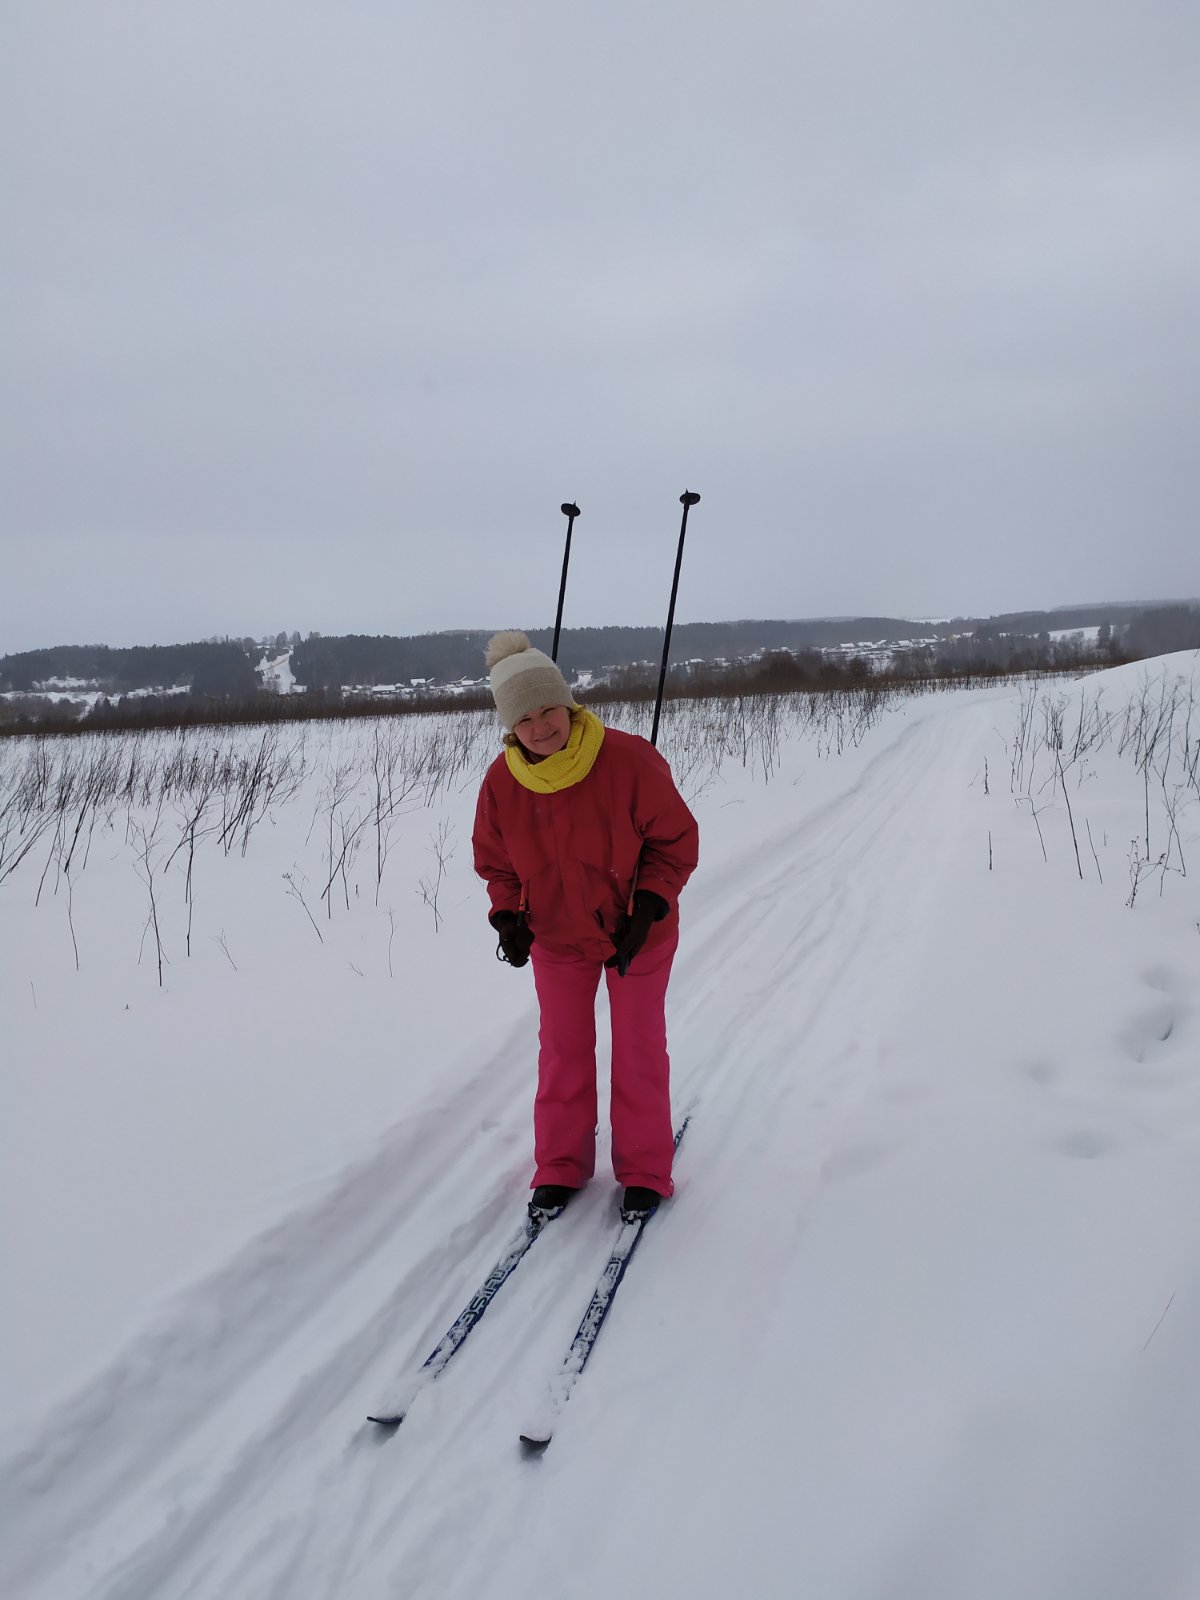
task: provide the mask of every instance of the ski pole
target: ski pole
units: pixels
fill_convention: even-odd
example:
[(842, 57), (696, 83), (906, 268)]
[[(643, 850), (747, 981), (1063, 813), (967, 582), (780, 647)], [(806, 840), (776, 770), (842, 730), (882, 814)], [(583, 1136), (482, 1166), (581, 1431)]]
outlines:
[(569, 518), (565, 545), (551, 658), (556, 662), (557, 658), (566, 585), (571, 546), (572, 531), (575, 518), (581, 514), (578, 505), (572, 502), (561, 504), (560, 511)]
[(683, 510), (664, 644), (651, 737), (651, 744), (656, 745), (660, 714), (664, 691), (677, 593), (684, 548), (689, 508), (700, 501), (700, 494), (686, 491), (680, 498)]

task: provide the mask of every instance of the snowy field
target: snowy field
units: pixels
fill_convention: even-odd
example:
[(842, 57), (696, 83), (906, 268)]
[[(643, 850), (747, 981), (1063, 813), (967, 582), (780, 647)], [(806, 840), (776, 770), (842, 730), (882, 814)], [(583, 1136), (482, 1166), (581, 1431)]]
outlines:
[(616, 1187), (605, 1169), (530, 1254), (459, 1357), (391, 1438), (364, 1420), (376, 1400), (430, 1351), (514, 1230), (529, 1186), (536, 1019), (530, 973), (498, 964), (468, 844), (476, 788), (498, 739), (488, 716), (0, 744), (0, 1170), (4, 1290), (0, 1593), (15, 1600), (598, 1600), (629, 1593), (684, 1600), (1197, 1600), (1200, 1571), (1200, 669), (1191, 654), (1059, 683), (900, 699), (671, 707), (661, 742), (701, 823), (701, 866), (682, 900), (682, 940), (668, 1003), (677, 1114), (693, 1117), (676, 1165), (677, 1195), (651, 1223), (590, 1364), (544, 1457), (524, 1458), (516, 1434), (563, 1356), (616, 1230)]

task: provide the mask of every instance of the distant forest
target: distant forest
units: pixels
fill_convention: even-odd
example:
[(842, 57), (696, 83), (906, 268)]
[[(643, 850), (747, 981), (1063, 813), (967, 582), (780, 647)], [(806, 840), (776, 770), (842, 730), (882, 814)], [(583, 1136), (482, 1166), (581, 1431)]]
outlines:
[[(490, 631), (451, 633), (402, 638), (351, 636), (305, 640), (292, 654), (291, 669), (297, 681), (315, 689), (407, 683), (414, 678), (445, 682), (484, 678), (484, 654)], [(931, 628), (897, 619), (861, 618), (850, 621), (752, 621), (680, 624), (673, 630), (672, 661), (738, 659), (765, 651), (833, 648), (845, 642), (932, 637)], [(662, 660), (663, 629), (654, 627), (564, 628), (557, 659), (567, 677)], [(553, 642), (553, 629), (526, 629), (532, 645), (549, 653)]]
[[(763, 620), (677, 624), (672, 637), (672, 662), (738, 660), (764, 652), (821, 650), (856, 644), (898, 645), (925, 640), (948, 641), (967, 634), (998, 641), (1003, 634), (1031, 637), (1052, 631), (1130, 624), (1142, 609), (1129, 604), (1010, 614), (987, 619), (956, 619), (935, 624), (883, 617), (781, 621)], [(408, 684), (414, 679), (448, 683), (484, 677), (483, 656), (490, 630), (402, 637), (368, 636), (311, 637), (293, 648), (290, 665), (296, 681), (312, 689)], [(583, 672), (597, 673), (661, 660), (663, 633), (659, 627), (564, 628), (557, 659), (569, 679)], [(552, 647), (552, 629), (526, 629), (533, 645), (548, 652)]]
[[(908, 675), (1049, 670), (1143, 657), (1200, 647), (1200, 607), (1189, 605), (1146, 607), (1116, 604), (930, 623), (881, 617), (680, 624), (673, 633), (671, 656), (674, 685), (760, 677), (764, 688), (820, 682), (822, 659), (829, 677), (836, 669), (820, 651), (837, 651), (870, 672), (868, 657), (887, 651), (893, 672)], [(62, 646), (0, 657), (0, 690), (18, 698), (65, 682), (114, 699), (131, 694), (170, 695), (173, 703), (249, 702), (263, 691), (256, 667), (263, 654), (280, 655), (289, 650), (291, 676), (316, 699), (336, 702), (345, 690), (456, 684), (485, 679), (483, 657), (489, 631), (457, 631), (406, 637), (286, 635), (153, 647)], [(564, 629), (558, 659), (569, 679), (588, 672), (614, 689), (635, 689), (655, 678), (663, 644), (660, 628)], [(1096, 644), (1051, 640), (1051, 633), (1098, 628)], [(531, 642), (549, 652), (553, 637), (550, 629), (529, 629)], [(10, 703), (5, 721), (31, 713), (35, 702)]]
[(228, 641), (112, 649), (104, 645), (60, 646), (0, 657), (0, 691), (29, 692), (53, 679), (80, 681), (112, 695), (147, 689), (189, 689), (194, 695), (226, 697), (253, 694), (261, 686), (258, 675), (241, 642)]

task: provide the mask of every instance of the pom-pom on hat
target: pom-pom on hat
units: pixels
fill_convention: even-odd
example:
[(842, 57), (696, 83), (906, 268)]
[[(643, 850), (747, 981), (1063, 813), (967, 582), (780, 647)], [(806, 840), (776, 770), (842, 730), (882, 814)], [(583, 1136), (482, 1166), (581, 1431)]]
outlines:
[(532, 647), (527, 636), (520, 631), (505, 631), (494, 635), (488, 643), (485, 660), (490, 676), (491, 689), (501, 721), (509, 732), (522, 718), (544, 706), (559, 705), (573, 709), (575, 703), (571, 691), (555, 662), (543, 652)]

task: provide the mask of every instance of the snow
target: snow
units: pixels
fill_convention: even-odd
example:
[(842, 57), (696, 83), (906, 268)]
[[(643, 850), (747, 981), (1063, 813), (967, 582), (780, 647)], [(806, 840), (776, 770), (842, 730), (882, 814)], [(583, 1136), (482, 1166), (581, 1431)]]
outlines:
[(44, 701), (49, 704), (64, 704), (90, 707), (109, 697), (101, 690), (71, 689), (52, 690), (40, 688), (30, 691), (0, 691), (0, 700), (11, 702)]
[(62, 704), (83, 708), (91, 708), (101, 702), (188, 695), (191, 691), (187, 685), (142, 687), (115, 693), (90, 687), (82, 680), (48, 679), (28, 691), (0, 691), (0, 700), (15, 702), (43, 701), (49, 704)]
[[(430, 1352), (512, 1235), (528, 1186), (536, 1019), (529, 976), (496, 963), (468, 847), (476, 779), (498, 744), (494, 720), (465, 712), (388, 724), (408, 740), (396, 774), (437, 749), (446, 781), (423, 776), (379, 832), (371, 818), (327, 905), (328, 853), (374, 802), (374, 724), (312, 724), (267, 735), (292, 772), (249, 831), (196, 844), (190, 958), (186, 901), (185, 798), (100, 818), (64, 873), (52, 832), (0, 885), (0, 1207), (5, 1286), (0, 1592), (31, 1600), (417, 1596), (810, 1595), (840, 1600), (1193, 1599), (1200, 1591), (1200, 1049), (1200, 801), (1195, 786), (1197, 657), (1185, 654), (1076, 681), (896, 699), (870, 724), (804, 725), (801, 700), (773, 703), (774, 726), (671, 706), (661, 740), (701, 821), (702, 863), (682, 902), (683, 935), (668, 1003), (677, 1117), (692, 1113), (676, 1166), (677, 1195), (650, 1224), (606, 1327), (543, 1458), (524, 1459), (516, 1433), (544, 1402), (617, 1230), (615, 1184), (602, 1174), (535, 1246), (449, 1369), (390, 1439), (363, 1419)], [(260, 731), (187, 734), (198, 748), (253, 754)], [(0, 744), (0, 806), (33, 745)], [(165, 761), (180, 738), (143, 734), (120, 748)], [(160, 988), (146, 862), (167, 961)]]
[(277, 655), (272, 655), (265, 651), (256, 669), (262, 680), (262, 686), (280, 694), (290, 694), (298, 691), (298, 687), (290, 665), (291, 649)]

